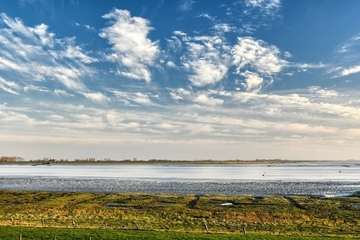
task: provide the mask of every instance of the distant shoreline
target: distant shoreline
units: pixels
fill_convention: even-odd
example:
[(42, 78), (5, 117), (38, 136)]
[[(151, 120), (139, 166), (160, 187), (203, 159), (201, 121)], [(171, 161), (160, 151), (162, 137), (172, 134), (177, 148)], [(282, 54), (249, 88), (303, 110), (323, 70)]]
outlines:
[[(139, 160), (135, 161), (129, 160), (110, 160), (102, 161), (104, 160), (90, 161), (39, 161), (41, 160), (33, 161), (27, 161), (5, 162), (0, 162), (0, 165), (30, 165), (53, 164), (70, 164), (68, 165), (77, 164), (126, 164), (124, 165), (132, 164), (136, 165), (137, 164), (147, 164), (145, 165), (153, 164), (157, 164), (161, 165), (168, 164), (192, 164), (196, 165), (197, 164), (282, 164), (318, 162), (331, 162), (335, 160), (282, 160), (278, 159), (272, 160), (259, 160)], [(354, 161), (356, 160), (343, 160), (345, 162)]]

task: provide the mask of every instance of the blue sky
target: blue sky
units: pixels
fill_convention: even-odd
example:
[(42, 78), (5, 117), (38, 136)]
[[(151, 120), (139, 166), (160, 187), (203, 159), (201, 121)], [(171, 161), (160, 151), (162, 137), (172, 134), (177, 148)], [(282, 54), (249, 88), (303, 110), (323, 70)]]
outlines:
[(75, 159), (90, 157), (120, 159), (134, 158), (143, 159), (246, 159), (269, 158), (296, 159), (357, 159), (360, 147), (360, 80), (360, 1), (276, 0), (205, 1), (197, 0), (96, 1), (78, 0), (24, 0), (10, 1), (0, 0), (0, 155), (20, 156), (29, 159), (47, 157)]

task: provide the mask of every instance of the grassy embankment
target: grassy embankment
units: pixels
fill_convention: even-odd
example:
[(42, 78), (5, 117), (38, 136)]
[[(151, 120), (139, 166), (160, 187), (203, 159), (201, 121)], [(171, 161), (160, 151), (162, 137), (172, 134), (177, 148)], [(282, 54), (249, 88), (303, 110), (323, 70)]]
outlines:
[(167, 194), (137, 194), (121, 193), (117, 194), (99, 193), (30, 192), (18, 191), (0, 191), (0, 239), (18, 239), (19, 234), (23, 234), (23, 239), (47, 239), (51, 236), (57, 235), (57, 239), (115, 239), (127, 238), (132, 239), (192, 239), (238, 239), (242, 237), (258, 239), (273, 239), (281, 237), (287, 238), (294, 236), (303, 238), (318, 239), (321, 235), (325, 237), (360, 238), (360, 197), (330, 198), (313, 198), (302, 196), (291, 197), (271, 196), (258, 197), (244, 196), (206, 195), (202, 196)]

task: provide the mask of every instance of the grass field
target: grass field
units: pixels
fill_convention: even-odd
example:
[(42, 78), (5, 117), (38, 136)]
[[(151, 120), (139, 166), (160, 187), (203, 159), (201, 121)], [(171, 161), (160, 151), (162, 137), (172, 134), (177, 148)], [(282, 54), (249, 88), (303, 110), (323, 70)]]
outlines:
[(331, 239), (360, 238), (360, 197), (321, 198), (302, 196), (285, 197), (281, 196), (268, 196), (258, 197), (248, 196), (204, 195), (203, 196), (172, 194), (89, 193), (53, 192), (0, 191), (0, 239), (19, 239), (20, 233), (23, 239), (60, 239), (132, 239), (288, 239)]
[[(111, 230), (79, 229), (44, 228), (13, 227), (6, 227), (0, 226), (0, 239), (4, 239), (9, 240), (14, 239), (18, 240), (21, 234), (21, 240), (49, 240), (53, 239), (60, 240), (94, 240), (103, 239), (110, 240), (129, 239), (142, 240), (181, 239), (208, 240), (239, 240), (243, 239), (252, 240), (284, 240), (289, 239), (324, 240), (322, 239), (335, 240), (339, 240), (340, 238), (322, 237), (308, 237), (272, 235), (248, 234), (218, 234), (196, 233), (170, 232), (143, 231), (135, 230)], [(352, 239), (350, 238), (341, 238), (342, 239)]]

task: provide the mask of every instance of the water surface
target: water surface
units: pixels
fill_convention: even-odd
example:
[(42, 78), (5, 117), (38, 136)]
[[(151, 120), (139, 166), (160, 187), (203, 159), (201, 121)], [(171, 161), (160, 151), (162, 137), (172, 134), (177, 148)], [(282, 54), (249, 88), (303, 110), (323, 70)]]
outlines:
[(330, 196), (347, 195), (360, 190), (360, 165), (356, 162), (312, 162), (310, 163), (268, 164), (229, 164), (220, 165), (174, 164), (166, 165), (144, 164), (100, 164), (88, 165), (84, 164), (74, 165), (58, 164), (33, 166), (29, 165), (0, 165), (0, 189), (48, 191), (81, 191), (104, 192), (134, 192), (157, 193), (226, 194), (251, 195), (311, 195)]

